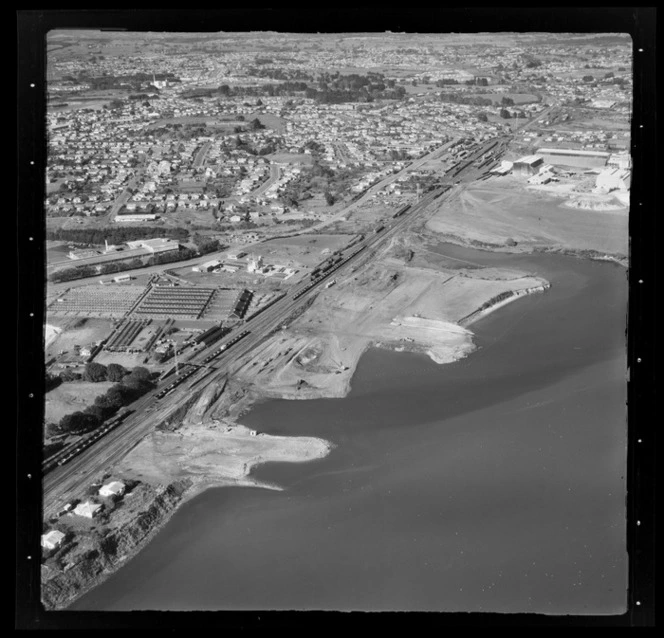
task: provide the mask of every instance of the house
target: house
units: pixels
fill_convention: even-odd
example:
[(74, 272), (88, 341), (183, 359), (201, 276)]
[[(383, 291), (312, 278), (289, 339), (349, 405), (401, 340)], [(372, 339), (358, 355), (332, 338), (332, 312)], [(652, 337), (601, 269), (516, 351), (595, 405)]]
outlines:
[(72, 512), (76, 515), (92, 519), (98, 512), (102, 507), (102, 505), (88, 501), (78, 504)]
[(126, 490), (124, 483), (117, 481), (113, 481), (103, 486), (99, 489), (99, 495), (103, 497), (118, 496), (122, 496)]
[(52, 530), (47, 533), (41, 536), (41, 546), (46, 549), (51, 550), (57, 549), (62, 543), (65, 537), (65, 534), (57, 530)]

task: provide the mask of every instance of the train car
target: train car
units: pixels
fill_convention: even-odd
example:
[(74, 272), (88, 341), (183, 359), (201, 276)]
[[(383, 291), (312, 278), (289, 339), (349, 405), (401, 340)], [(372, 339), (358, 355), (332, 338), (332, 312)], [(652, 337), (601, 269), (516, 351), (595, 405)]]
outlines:
[(407, 212), (410, 207), (410, 205), (406, 205), (400, 209), (391, 217), (396, 218), (397, 218), (401, 216)]
[(42, 463), (42, 471), (46, 473), (57, 467), (65, 464), (90, 446), (110, 431), (120, 425), (133, 411), (125, 406), (118, 411), (118, 413), (99, 427), (93, 432), (75, 443), (71, 444)]
[(374, 234), (377, 234), (381, 232), (385, 229), (385, 227), (384, 225), (380, 225), (374, 230)]

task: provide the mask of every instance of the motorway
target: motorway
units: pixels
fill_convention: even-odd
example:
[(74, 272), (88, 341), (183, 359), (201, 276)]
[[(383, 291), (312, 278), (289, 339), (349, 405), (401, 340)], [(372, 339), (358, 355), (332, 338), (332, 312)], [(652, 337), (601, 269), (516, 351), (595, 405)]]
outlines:
[[(124, 422), (68, 463), (48, 473), (43, 480), (45, 517), (55, 515), (69, 500), (82, 497), (88, 486), (99, 478), (100, 474), (115, 464), (160, 424), (164, 422), (196, 393), (213, 383), (220, 384), (247, 362), (243, 358), (273, 332), (281, 328), (310, 298), (333, 273), (336, 279), (349, 275), (352, 267), (368, 259), (379, 247), (411, 223), (437, 198), (443, 195), (447, 198), (453, 193), (451, 180), (427, 194), (405, 214), (396, 219), (389, 218), (377, 223), (386, 225), (383, 231), (369, 235), (362, 241), (341, 251), (343, 259), (337, 268), (329, 271), (312, 286), (309, 279), (305, 278), (293, 286), (286, 295), (260, 314), (242, 323), (223, 339), (195, 353), (187, 363), (201, 365), (204, 359), (239, 333), (248, 330), (248, 336), (214, 358), (208, 366), (200, 368), (161, 400), (154, 396), (166, 385), (172, 382), (173, 377), (128, 407), (134, 411)], [(478, 145), (478, 149), (463, 160), (471, 164), (454, 178), (455, 183), (471, 181), (477, 178), (481, 172), (471, 165), (475, 158), (480, 158), (491, 141)], [(365, 249), (353, 255), (360, 247)]]

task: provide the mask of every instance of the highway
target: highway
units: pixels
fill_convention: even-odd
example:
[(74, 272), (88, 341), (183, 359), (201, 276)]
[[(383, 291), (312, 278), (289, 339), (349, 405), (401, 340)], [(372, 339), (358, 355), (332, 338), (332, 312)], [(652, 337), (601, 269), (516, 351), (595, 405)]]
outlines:
[[(368, 260), (375, 251), (417, 218), (437, 197), (452, 195), (452, 179), (455, 183), (471, 181), (477, 177), (478, 171), (471, 163), (482, 155), (490, 141), (477, 146), (477, 150), (464, 159), (464, 163), (470, 162), (463, 171), (426, 195), (403, 215), (397, 218), (389, 217), (377, 223), (377, 228), (384, 226), (382, 230), (369, 234), (365, 239), (341, 251), (342, 261), (314, 282), (305, 277), (290, 289), (287, 294), (261, 313), (243, 322), (221, 340), (196, 352), (187, 363), (197, 366), (205, 364), (160, 400), (155, 396), (176, 378), (171, 377), (129, 407), (133, 411), (124, 422), (63, 466), (58, 467), (43, 477), (45, 517), (53, 515), (74, 498), (81, 498), (90, 484), (99, 478), (101, 474), (120, 460), (146, 436), (178, 410), (187, 400), (213, 383), (220, 383), (231, 376), (246, 363), (245, 357), (274, 331), (280, 329), (333, 275), (338, 280), (349, 275), (352, 267)], [(208, 357), (243, 331), (248, 331), (248, 335), (207, 362)], [(182, 363), (181, 373), (187, 368)]]

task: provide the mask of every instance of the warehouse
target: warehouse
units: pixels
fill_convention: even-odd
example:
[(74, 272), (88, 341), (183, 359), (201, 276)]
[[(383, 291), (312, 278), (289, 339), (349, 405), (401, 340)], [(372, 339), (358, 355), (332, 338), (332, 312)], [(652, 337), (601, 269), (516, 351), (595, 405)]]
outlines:
[(134, 214), (119, 214), (115, 216), (114, 221), (118, 223), (123, 222), (134, 222), (149, 221), (153, 221), (157, 219), (157, 215), (153, 213), (138, 213)]
[(131, 248), (143, 248), (152, 253), (161, 253), (174, 251), (179, 249), (179, 243), (175, 240), (164, 238), (154, 238), (156, 239), (139, 240), (127, 242), (127, 246)]
[(537, 174), (541, 165), (543, 164), (543, 158), (538, 155), (531, 155), (520, 158), (513, 163), (512, 169), (515, 174), (531, 176)]
[(542, 148), (537, 151), (537, 154), (543, 157), (544, 161), (551, 164), (581, 168), (591, 168), (604, 167), (611, 153), (596, 151), (589, 151), (569, 149), (560, 149)]
[(218, 268), (222, 265), (222, 260), (211, 260), (201, 264), (193, 267), (191, 271), (198, 272), (210, 272)]

